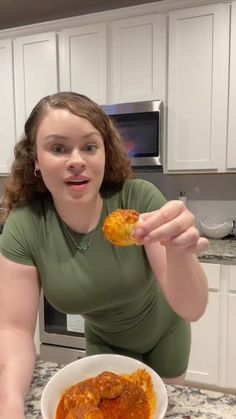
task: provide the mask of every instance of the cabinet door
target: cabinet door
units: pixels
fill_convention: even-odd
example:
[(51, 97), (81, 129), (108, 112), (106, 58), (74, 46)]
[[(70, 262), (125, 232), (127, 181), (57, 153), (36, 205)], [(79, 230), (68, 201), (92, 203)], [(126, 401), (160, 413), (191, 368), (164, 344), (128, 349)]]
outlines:
[(21, 37), (14, 39), (14, 63), (15, 85), (16, 120), (17, 137), (19, 138), (22, 135), (25, 121), (33, 108), (40, 99), (47, 95), (58, 92), (57, 73), (56, 35), (55, 33), (44, 33), (35, 35)]
[(11, 163), (13, 159), (13, 151), (15, 143), (15, 126), (14, 103), (14, 97), (13, 86), (14, 82), (13, 75), (13, 63), (12, 44), (11, 40), (0, 40), (0, 66), (1, 70), (0, 81), (0, 90), (1, 94), (0, 109), (0, 118), (1, 122), (0, 127), (0, 173), (5, 174), (9, 173)]
[(227, 333), (228, 331), (227, 360), (227, 387), (236, 389), (236, 360), (235, 362), (236, 354), (236, 266), (230, 266), (229, 286), (228, 301), (228, 328)]
[(152, 15), (150, 16), (135, 17), (117, 21), (112, 23), (111, 32), (111, 94), (110, 101), (113, 103), (121, 103), (146, 100), (160, 99), (165, 102), (166, 70), (166, 17), (163, 15)]
[(106, 24), (100, 24), (88, 25), (76, 28), (68, 29), (62, 31), (59, 36), (60, 54), (60, 90), (73, 91), (86, 95), (98, 103), (103, 104), (107, 104), (107, 58), (106, 35)]
[(34, 341), (36, 353), (38, 356), (40, 353), (40, 344), (39, 327), (39, 318), (37, 315), (36, 328), (35, 326)]
[(214, 171), (224, 171), (226, 163), (227, 109), (228, 87), (229, 24), (230, 4), (214, 4), (210, 5), (170, 12), (169, 31), (169, 69), (168, 92), (168, 132), (167, 171), (192, 171), (208, 169)]
[(234, 1), (231, 6), (232, 7), (231, 16), (231, 31), (230, 54), (230, 72), (229, 95), (229, 106), (228, 129), (228, 138), (227, 161), (227, 169), (236, 169), (236, 120), (235, 116), (236, 104), (236, 4)]
[(220, 294), (219, 290), (220, 284), (220, 265), (216, 264), (202, 264), (208, 278), (209, 288), (209, 299), (207, 309), (205, 313), (200, 320), (192, 324), (192, 344), (189, 364), (186, 378), (190, 381), (200, 383), (217, 385), (218, 381), (219, 363), (220, 324)]

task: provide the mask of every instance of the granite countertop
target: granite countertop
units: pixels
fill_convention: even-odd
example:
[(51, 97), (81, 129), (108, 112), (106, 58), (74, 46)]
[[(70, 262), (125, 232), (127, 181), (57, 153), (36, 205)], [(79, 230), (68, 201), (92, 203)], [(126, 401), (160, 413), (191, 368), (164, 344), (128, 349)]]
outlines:
[(218, 240), (210, 239), (209, 242), (209, 248), (205, 251), (199, 254), (199, 260), (202, 262), (215, 263), (226, 264), (230, 264), (235, 265), (236, 263), (236, 241), (235, 237), (233, 238), (229, 238)]
[[(231, 419), (236, 418), (236, 395), (225, 394), (213, 391), (205, 390), (201, 390), (193, 387), (177, 386), (167, 385), (168, 399), (168, 408), (165, 418), (190, 419), (197, 418), (206, 419), (210, 418), (221, 419)], [(62, 365), (50, 362), (39, 361), (37, 361), (30, 392), (26, 402), (26, 419), (42, 419), (40, 412), (40, 400), (43, 388), (51, 377), (62, 368)]]

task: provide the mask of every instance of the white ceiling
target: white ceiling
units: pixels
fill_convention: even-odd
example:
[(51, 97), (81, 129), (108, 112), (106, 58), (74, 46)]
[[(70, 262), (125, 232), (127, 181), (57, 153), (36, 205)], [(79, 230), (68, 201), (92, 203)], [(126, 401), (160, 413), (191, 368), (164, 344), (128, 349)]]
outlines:
[[(58, 19), (91, 13), (138, 5), (152, 2), (152, 0), (0, 0), (0, 30), (24, 25), (31, 24)], [(155, 0), (159, 2), (164, 0)]]

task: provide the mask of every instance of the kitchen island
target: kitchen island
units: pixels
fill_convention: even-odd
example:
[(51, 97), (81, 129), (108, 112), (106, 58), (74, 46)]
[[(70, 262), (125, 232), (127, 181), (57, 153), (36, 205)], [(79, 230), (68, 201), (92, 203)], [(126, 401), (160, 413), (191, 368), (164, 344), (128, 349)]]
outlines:
[[(176, 386), (167, 385), (168, 399), (168, 409), (165, 418), (191, 419), (195, 418), (206, 419), (210, 418), (221, 419), (231, 419), (236, 418), (236, 395), (227, 394), (206, 390), (198, 389), (194, 387)], [(54, 363), (41, 361), (37, 361), (30, 392), (26, 402), (26, 419), (42, 419), (40, 411), (40, 400), (43, 389), (51, 377), (62, 368), (62, 365)]]

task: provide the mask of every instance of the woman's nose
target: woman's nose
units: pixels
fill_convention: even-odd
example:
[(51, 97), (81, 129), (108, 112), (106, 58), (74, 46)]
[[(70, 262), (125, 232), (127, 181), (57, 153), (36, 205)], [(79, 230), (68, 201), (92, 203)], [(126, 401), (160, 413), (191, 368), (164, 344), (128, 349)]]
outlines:
[(77, 150), (74, 150), (70, 155), (67, 161), (67, 167), (70, 168), (77, 168), (84, 167), (85, 165), (85, 161), (81, 153)]

